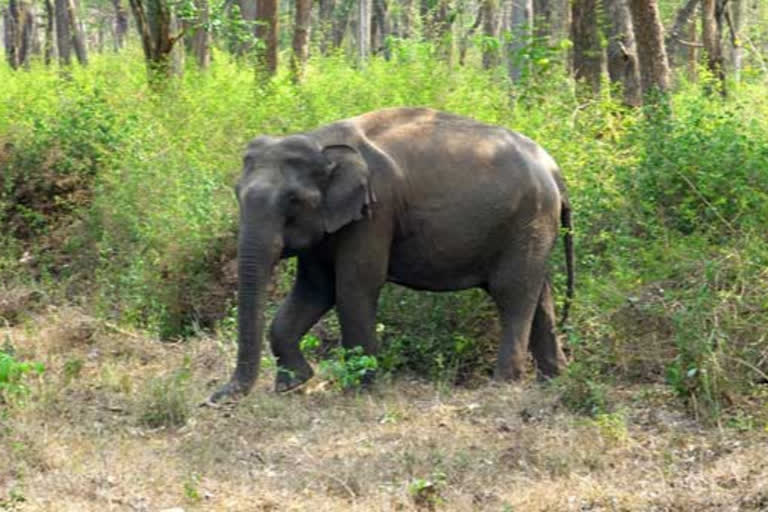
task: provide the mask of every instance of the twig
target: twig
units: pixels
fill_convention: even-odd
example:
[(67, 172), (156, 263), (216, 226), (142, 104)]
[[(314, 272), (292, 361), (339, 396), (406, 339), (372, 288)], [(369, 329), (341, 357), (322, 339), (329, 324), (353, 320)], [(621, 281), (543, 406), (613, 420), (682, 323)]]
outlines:
[(690, 179), (677, 169), (677, 166), (668, 158), (664, 155), (660, 155), (669, 163), (672, 164), (672, 168), (676, 174), (682, 178), (700, 199), (704, 202), (706, 206), (710, 208), (720, 221), (735, 235), (736, 230), (732, 224), (720, 214), (719, 210), (704, 196)]
[(731, 356), (724, 354), (727, 358), (732, 360), (752, 370), (765, 380), (768, 383), (768, 375), (759, 368), (750, 363), (749, 362), (737, 357)]

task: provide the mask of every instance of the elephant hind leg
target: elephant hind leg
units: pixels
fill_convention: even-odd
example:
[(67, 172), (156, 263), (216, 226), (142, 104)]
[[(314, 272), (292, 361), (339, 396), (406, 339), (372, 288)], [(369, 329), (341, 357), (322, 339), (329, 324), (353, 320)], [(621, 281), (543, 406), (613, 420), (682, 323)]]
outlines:
[(528, 346), (535, 314), (539, 300), (544, 275), (542, 262), (525, 261), (522, 257), (511, 261), (506, 261), (502, 272), (497, 272), (487, 289), (498, 307), (502, 328), (502, 335), (494, 378), (500, 380), (519, 380), (523, 375), (528, 354)]
[(270, 328), (269, 337), (272, 350), (277, 360), (278, 367), (274, 391), (283, 392), (296, 388), (311, 378), (314, 372), (302, 354), (299, 343), (302, 337), (334, 304), (335, 297), (333, 275), (332, 271), (299, 259), (296, 281), (291, 292), (279, 309)]
[(534, 316), (531, 330), (529, 347), (534, 359), (537, 368), (537, 372), (541, 377), (550, 378), (557, 376), (566, 366), (566, 357), (557, 338), (555, 329), (556, 323), (552, 290), (550, 281), (547, 276), (543, 284)]

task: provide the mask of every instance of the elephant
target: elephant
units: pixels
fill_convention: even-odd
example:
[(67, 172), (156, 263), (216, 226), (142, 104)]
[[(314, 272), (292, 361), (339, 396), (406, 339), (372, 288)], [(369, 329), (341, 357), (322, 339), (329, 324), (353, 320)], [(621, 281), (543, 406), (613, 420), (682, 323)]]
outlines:
[(451, 291), (480, 287), (490, 295), (499, 310), (502, 332), (494, 378), (515, 381), (523, 375), (529, 349), (541, 377), (554, 377), (567, 362), (555, 333), (555, 309), (547, 262), (562, 227), (566, 257), (567, 293), (562, 316), (564, 322), (573, 293), (573, 254), (571, 210), (563, 177), (553, 158), (531, 139), (507, 129), (432, 109), (403, 107), (374, 111), (317, 128), (312, 131), (280, 137), (261, 136), (250, 141), (244, 154), (242, 174), (235, 188), (239, 209), (238, 258), (238, 346), (236, 366), (230, 380), (211, 395), (210, 402), (247, 395), (258, 374), (264, 324), (265, 293), (279, 258), (298, 257), (295, 284), (272, 321), (267, 337), (278, 365), (274, 391), (283, 392), (299, 387), (314, 375), (300, 348), (300, 338), (333, 306), (337, 310), (343, 348), (362, 347), (363, 353), (375, 355), (377, 302), (381, 288), (388, 281), (418, 290)]

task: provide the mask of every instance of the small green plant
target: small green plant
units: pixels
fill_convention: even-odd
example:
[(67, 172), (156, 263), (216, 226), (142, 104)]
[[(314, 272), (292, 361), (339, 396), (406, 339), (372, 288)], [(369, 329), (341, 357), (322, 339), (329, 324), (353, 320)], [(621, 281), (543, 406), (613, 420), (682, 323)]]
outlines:
[(443, 502), (440, 491), (446, 477), (442, 472), (430, 479), (416, 478), (411, 481), (408, 486), (408, 491), (414, 502), (417, 508), (425, 508), (428, 510), (434, 510), (437, 505)]
[(367, 355), (363, 353), (362, 347), (355, 347), (351, 349), (346, 349), (342, 347), (336, 347), (331, 352), (331, 359), (325, 360), (320, 363), (320, 374), (325, 378), (329, 380), (339, 389), (343, 390), (360, 388), (366, 381), (378, 369), (378, 362), (375, 356)]
[(192, 472), (186, 479), (183, 484), (183, 490), (185, 498), (189, 501), (195, 503), (199, 502), (202, 498), (201, 494), (199, 490), (199, 482), (200, 478), (198, 474)]
[(629, 433), (627, 427), (625, 415), (621, 412), (615, 412), (613, 413), (600, 413), (596, 415), (593, 421), (595, 425), (604, 439), (617, 443), (621, 443), (629, 439)]
[(188, 396), (188, 382), (190, 375), (189, 362), (187, 359), (182, 367), (169, 376), (156, 378), (149, 382), (144, 399), (140, 405), (139, 421), (150, 428), (171, 427), (178, 427), (185, 424), (191, 411)]
[(37, 362), (29, 362), (17, 361), (12, 354), (4, 351), (0, 351), (0, 403), (7, 403), (13, 400), (21, 400), (28, 394), (29, 389), (24, 381), (27, 375), (34, 374), (41, 376), (45, 370), (44, 364)]
[(77, 358), (67, 360), (64, 366), (64, 371), (65, 383), (68, 384), (72, 381), (78, 379), (82, 370), (83, 366), (83, 360)]
[(556, 380), (561, 393), (561, 400), (570, 410), (595, 416), (607, 412), (606, 384), (600, 381), (600, 376), (595, 372), (593, 367), (586, 363), (575, 361), (569, 366), (565, 375)]

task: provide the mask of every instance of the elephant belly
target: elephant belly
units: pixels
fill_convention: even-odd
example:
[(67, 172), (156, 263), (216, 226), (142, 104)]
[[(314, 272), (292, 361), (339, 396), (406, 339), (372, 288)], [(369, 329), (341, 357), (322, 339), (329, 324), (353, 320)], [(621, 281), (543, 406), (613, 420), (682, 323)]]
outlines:
[(436, 291), (451, 291), (483, 286), (487, 283), (489, 270), (498, 253), (497, 244), (493, 242), (493, 233), (476, 227), (462, 229), (457, 229), (456, 223), (438, 224), (422, 222), (406, 236), (396, 237), (391, 248), (388, 275), (389, 281), (416, 289)]

